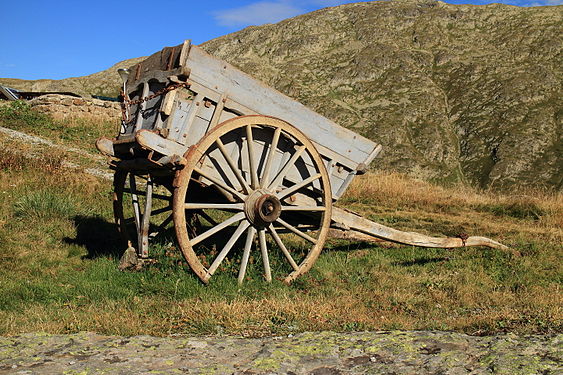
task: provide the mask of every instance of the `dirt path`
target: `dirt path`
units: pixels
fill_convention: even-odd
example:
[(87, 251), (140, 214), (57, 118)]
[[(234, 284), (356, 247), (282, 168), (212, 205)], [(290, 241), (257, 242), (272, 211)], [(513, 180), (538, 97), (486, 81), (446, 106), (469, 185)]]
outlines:
[(14, 337), (0, 337), (0, 374), (156, 374), (190, 373), (197, 374), (309, 374), (320, 375), (343, 374), (537, 374), (563, 374), (563, 335), (541, 336), (526, 336), (506, 335), (483, 337), (475, 337), (457, 333), (416, 331), (412, 332), (388, 332), (368, 332), (340, 334), (329, 332), (298, 334), (292, 337), (276, 337), (255, 339), (232, 337), (189, 337), (179, 336), (162, 338), (146, 336), (129, 337), (105, 336), (89, 333), (66, 335), (27, 334)]

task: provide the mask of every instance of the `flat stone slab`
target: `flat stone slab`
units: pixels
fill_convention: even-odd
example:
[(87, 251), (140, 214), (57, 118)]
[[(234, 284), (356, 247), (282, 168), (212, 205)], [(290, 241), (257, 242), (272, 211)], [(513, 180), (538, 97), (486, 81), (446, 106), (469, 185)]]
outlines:
[(359, 374), (563, 374), (563, 334), (526, 336), (506, 335), (478, 337), (449, 332), (406, 331), (346, 333), (320, 332), (301, 333), (294, 336), (260, 338), (222, 337), (193, 337), (181, 336), (161, 337), (141, 336), (131, 337), (105, 336), (92, 333), (82, 333), (66, 335), (27, 334), (11, 337), (0, 337), (0, 374), (184, 374), (310, 374), (314, 375)]

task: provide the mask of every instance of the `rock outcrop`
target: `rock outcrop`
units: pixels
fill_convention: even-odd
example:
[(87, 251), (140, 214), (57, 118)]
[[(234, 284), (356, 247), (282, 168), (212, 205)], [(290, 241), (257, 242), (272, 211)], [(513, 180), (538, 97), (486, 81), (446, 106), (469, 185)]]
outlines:
[(541, 335), (519, 336), (510, 334), (497, 336), (477, 337), (450, 332), (409, 331), (345, 333), (321, 332), (302, 333), (291, 337), (248, 338), (234, 337), (197, 337), (181, 336), (160, 338), (148, 336), (127, 337), (105, 336), (89, 333), (66, 335), (25, 334), (13, 337), (0, 337), (0, 374), (79, 374), (102, 373), (122, 374), (169, 373), (206, 374), (335, 374), (488, 374), (492, 373), (518, 375), (562, 373), (561, 335)]

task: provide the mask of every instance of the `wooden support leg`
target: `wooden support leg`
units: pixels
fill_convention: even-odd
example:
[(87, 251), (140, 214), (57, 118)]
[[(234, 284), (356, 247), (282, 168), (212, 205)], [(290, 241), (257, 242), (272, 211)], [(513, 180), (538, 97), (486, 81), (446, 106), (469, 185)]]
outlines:
[(138, 244), (139, 242), (139, 252), (141, 258), (147, 258), (148, 254), (149, 240), (148, 242), (149, 232), (150, 218), (152, 209), (152, 205), (153, 183), (149, 175), (147, 180), (145, 208), (143, 213), (140, 231), (138, 231), (139, 235)]
[[(135, 176), (132, 172), (129, 175), (130, 186), (130, 190), (134, 215), (134, 220), (136, 228), (136, 233), (140, 233), (141, 225), (141, 219), (142, 221), (139, 202), (136, 186)], [(138, 255), (140, 255), (139, 248), (138, 250)]]

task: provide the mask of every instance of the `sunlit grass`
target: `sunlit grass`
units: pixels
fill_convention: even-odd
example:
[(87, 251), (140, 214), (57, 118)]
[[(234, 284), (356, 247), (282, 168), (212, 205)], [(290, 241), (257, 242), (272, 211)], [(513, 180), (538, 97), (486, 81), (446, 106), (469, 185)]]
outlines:
[(0, 126), (38, 136), (46, 138), (57, 143), (71, 147), (83, 149), (90, 152), (97, 153), (94, 142), (98, 138), (104, 136), (112, 136), (117, 134), (119, 119), (102, 121), (97, 117), (90, 114), (85, 114), (79, 117), (73, 117), (62, 119), (53, 118), (52, 116), (34, 111), (29, 103), (22, 101), (14, 101), (0, 107)]
[[(561, 257), (563, 201), (560, 194), (531, 192), (507, 196), (460, 187), (447, 189), (393, 174), (370, 174), (357, 180), (340, 204), (387, 225), (439, 235), (460, 232), (493, 237), (517, 249), (523, 256), (482, 247), (453, 250), (425, 249), (387, 244), (372, 244), (331, 240), (310, 272), (288, 286), (276, 279), (270, 284), (264, 281), (259, 252), (254, 252), (247, 279), (241, 287), (235, 282), (241, 250), (233, 250), (234, 257), (222, 266), (206, 287), (189, 270), (175, 243), (173, 231), (166, 232), (150, 249), (156, 262), (135, 273), (117, 271), (118, 260), (124, 248), (112, 223), (111, 183), (96, 180), (80, 172), (57, 168), (49, 172), (36, 167), (38, 161), (5, 161), (0, 175), (0, 334), (13, 334), (30, 331), (61, 333), (86, 330), (109, 334), (155, 334), (188, 333), (197, 334), (232, 333), (252, 336), (315, 330), (442, 329), (478, 334), (508, 331), (525, 332), (561, 332)], [(272, 254), (273, 272), (285, 270), (282, 255)]]

